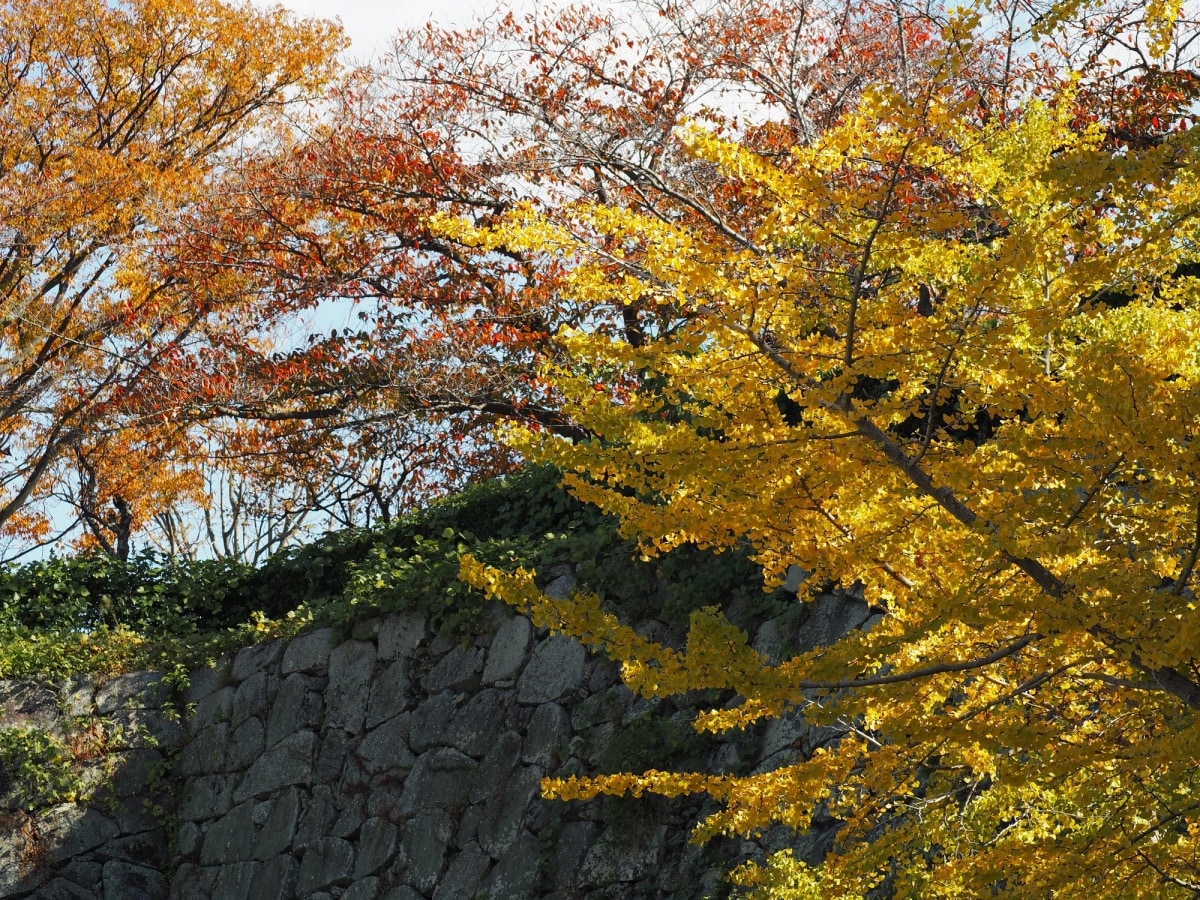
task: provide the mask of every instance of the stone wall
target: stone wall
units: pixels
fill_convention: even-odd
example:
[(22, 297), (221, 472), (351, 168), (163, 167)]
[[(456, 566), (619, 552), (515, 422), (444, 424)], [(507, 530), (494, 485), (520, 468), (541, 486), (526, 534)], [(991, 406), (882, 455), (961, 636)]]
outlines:
[[(65, 736), (89, 727), (106, 735), (102, 753), (75, 763), (83, 778), (101, 784), (86, 806), (64, 801), (35, 812), (23, 808), (12, 784), (5, 785), (7, 833), (0, 842), (0, 897), (162, 898), (403, 900), (483, 897), (518, 898), (709, 897), (728, 893), (722, 876), (736, 862), (789, 844), (813, 862), (820, 858), (836, 826), (831, 822), (807, 835), (769, 834), (760, 841), (716, 841), (702, 848), (687, 843), (688, 828), (704, 810), (702, 800), (607, 798), (584, 803), (545, 802), (538, 794), (542, 776), (657, 766), (747, 772), (789, 763), (837, 734), (808, 728), (798, 714), (723, 740), (696, 735), (688, 725), (702, 698), (653, 702), (634, 697), (618, 680), (615, 666), (567, 638), (536, 633), (527, 620), (494, 607), (476, 639), (462, 644), (431, 632), (420, 616), (398, 614), (358, 624), (349, 635), (322, 628), (291, 640), (249, 647), (214, 667), (195, 672), (181, 696), (172, 698), (160, 677), (142, 672), (96, 687), (85, 681), (53, 688), (7, 684), (0, 693), (7, 703), (0, 730), (29, 725)], [(757, 628), (756, 647), (769, 654), (826, 641), (866, 622), (866, 607), (854, 598), (830, 595), (811, 607), (802, 621), (773, 620)], [(170, 719), (170, 701), (184, 711), (182, 728)], [(569, 589), (571, 575), (561, 572), (553, 590)]]

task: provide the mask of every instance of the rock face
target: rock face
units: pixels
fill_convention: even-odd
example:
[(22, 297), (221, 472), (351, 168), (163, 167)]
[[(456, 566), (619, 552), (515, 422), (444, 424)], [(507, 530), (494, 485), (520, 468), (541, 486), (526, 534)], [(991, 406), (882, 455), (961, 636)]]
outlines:
[[(63, 801), (32, 812), (23, 808), (10, 772), (0, 777), (0, 897), (87, 897), (102, 900), (190, 900), (462, 898), (626, 898), (723, 896), (728, 890), (720, 876), (739, 861), (772, 850), (751, 842), (715, 842), (701, 850), (686, 844), (689, 827), (703, 811), (702, 802), (612, 798), (584, 803), (545, 802), (538, 791), (543, 776), (671, 765), (660, 755), (664, 744), (687, 749), (683, 766), (748, 772), (784, 764), (837, 735), (816, 732), (797, 711), (781, 722), (724, 742), (690, 732), (691, 706), (682, 701), (648, 702), (630, 695), (609, 662), (590, 656), (573, 640), (537, 633), (527, 621), (506, 613), (488, 616), (499, 626), (463, 645), (431, 633), (419, 617), (403, 612), (355, 630), (356, 640), (324, 628), (284, 642), (251, 647), (194, 676), (179, 697), (153, 673), (136, 673), (96, 686), (86, 679), (55, 686), (0, 683), (0, 730), (35, 727), (64, 735), (81, 721), (130, 723), (91, 765), (100, 784), (87, 806)], [(864, 622), (865, 605), (850, 598), (820, 606), (818, 621), (762, 626), (765, 653), (807, 630), (828, 639)], [(163, 712), (164, 703), (193, 712), (179, 725)], [(797, 848), (828, 846), (810, 835), (794, 843)]]

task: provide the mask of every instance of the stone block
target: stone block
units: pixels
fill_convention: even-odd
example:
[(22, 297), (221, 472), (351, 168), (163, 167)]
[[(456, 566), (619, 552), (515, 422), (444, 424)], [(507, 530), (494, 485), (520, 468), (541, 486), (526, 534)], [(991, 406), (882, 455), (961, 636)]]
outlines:
[(446, 734), (447, 743), (468, 755), (478, 758), (484, 756), (494, 743), (504, 721), (511, 692), (492, 689), (482, 689), (472, 695), (465, 705), (456, 711)]
[(514, 684), (527, 655), (532, 638), (533, 631), (531, 622), (522, 615), (510, 619), (500, 626), (490, 644), (482, 677), (482, 683), (489, 686), (510, 687)]
[(379, 896), (380, 888), (380, 880), (376, 877), (367, 877), (354, 882), (342, 895), (341, 900), (374, 900)]
[(521, 900), (535, 895), (542, 864), (540, 843), (534, 835), (522, 830), (499, 860), (478, 895), (489, 900)]
[(265, 673), (279, 662), (283, 654), (283, 643), (279, 641), (270, 641), (241, 649), (236, 655), (232, 664), (231, 675), (235, 681), (244, 681), (256, 673)]
[(197, 704), (193, 713), (187, 723), (187, 728), (189, 735), (194, 735), (206, 728), (229, 720), (236, 689), (230, 685), (217, 689), (207, 695)]
[(395, 825), (381, 818), (373, 817), (365, 821), (361, 828), (357, 845), (357, 858), (353, 874), (355, 879), (361, 879), (374, 874), (385, 867), (392, 859), (395, 853), (397, 844), (397, 829)]
[(351, 883), (354, 864), (354, 850), (349, 842), (339, 838), (328, 837), (317, 839), (305, 848), (298, 875), (296, 893), (301, 896), (330, 887), (345, 886)]
[(220, 722), (198, 732), (189, 740), (184, 743), (179, 756), (176, 771), (183, 776), (210, 775), (225, 771), (225, 755), (229, 740), (229, 725), (225, 722)]
[(259, 900), (252, 892), (254, 880), (261, 866), (259, 862), (249, 861), (223, 864), (221, 867), (213, 890), (213, 900)]
[(424, 638), (426, 633), (426, 624), (424, 616), (413, 612), (401, 612), (386, 617), (381, 622), (378, 635), (378, 653), (380, 658), (387, 660), (406, 658), (410, 656)]
[(177, 813), (182, 821), (202, 821), (222, 815), (232, 808), (234, 791), (238, 781), (235, 775), (219, 774), (193, 777), (186, 779), (180, 793)]
[(538, 704), (556, 701), (578, 690), (582, 686), (584, 664), (586, 656), (585, 648), (577, 642), (564, 636), (556, 635), (541, 642), (534, 650), (518, 681), (518, 702), (525, 704)]
[(300, 805), (300, 790), (292, 786), (267, 801), (267, 811), (257, 835), (253, 849), (253, 858), (263, 861), (270, 860), (290, 849), (297, 833)]
[(401, 812), (410, 816), (423, 811), (464, 807), (468, 801), (479, 764), (458, 750), (450, 748), (438, 748), (429, 751), (418, 757), (406, 781), (401, 800)]
[(478, 896), (480, 887), (492, 864), (491, 858), (475, 843), (469, 843), (452, 858), (446, 871), (433, 894), (433, 900), (460, 900), (460, 898), (473, 898)]
[(606, 829), (587, 851), (579, 871), (579, 883), (584, 886), (600, 886), (637, 881), (638, 879), (652, 876), (659, 867), (665, 838), (665, 826), (658, 826), (648, 837), (634, 832), (624, 832), (613, 829)]
[(321, 694), (314, 689), (313, 679), (301, 673), (292, 673), (282, 680), (267, 718), (266, 744), (269, 749), (288, 736), (298, 731), (315, 727), (320, 722), (323, 699)]
[(537, 707), (528, 726), (522, 750), (522, 758), (524, 762), (540, 766), (547, 769), (561, 762), (572, 735), (570, 716), (562, 706), (554, 703), (546, 703)]
[(163, 874), (156, 869), (115, 860), (103, 864), (103, 889), (105, 898), (120, 898), (130, 900), (164, 900), (168, 895), (168, 884)]
[(365, 725), (370, 728), (405, 711), (408, 704), (407, 696), (408, 690), (408, 659), (398, 659), (377, 675), (371, 685)]
[(301, 731), (282, 740), (268, 751), (252, 765), (233, 796), (236, 803), (253, 797), (262, 798), (281, 788), (296, 784), (305, 784), (310, 782), (318, 743), (317, 735), (310, 731)]
[(446, 735), (456, 709), (453, 695), (449, 691), (430, 696), (414, 710), (410, 717), (409, 730), (409, 745), (414, 752), (420, 753), (446, 743)]
[(478, 776), (469, 796), (470, 802), (479, 804), (485, 801), (502, 785), (507, 783), (520, 760), (522, 745), (521, 735), (514, 731), (507, 731), (500, 734), (480, 765)]
[(245, 771), (254, 761), (262, 756), (265, 748), (265, 729), (260, 719), (251, 717), (246, 719), (232, 732), (226, 752), (226, 768), (232, 772)]
[(49, 865), (56, 866), (71, 860), (118, 837), (121, 831), (113, 820), (96, 809), (80, 807), (74, 804), (61, 804), (44, 811), (37, 819), (39, 829), (44, 845), (48, 848), (46, 858)]
[(480, 648), (455, 646), (421, 679), (421, 687), (430, 694), (448, 690), (456, 692), (472, 691), (479, 687), (483, 665), (483, 652)]
[(172, 689), (161, 673), (142, 671), (116, 676), (98, 688), (95, 697), (96, 710), (103, 716), (120, 709), (158, 709), (171, 697)]
[(409, 771), (414, 764), (415, 758), (408, 745), (410, 723), (407, 716), (397, 716), (374, 729), (363, 739), (357, 749), (356, 754), (367, 773), (372, 774), (388, 771)]
[(428, 809), (405, 824), (402, 838), (404, 853), (408, 863), (408, 884), (427, 894), (434, 890), (443, 866), (445, 854), (455, 830), (453, 821), (442, 809)]
[(337, 816), (337, 809), (333, 790), (327, 785), (317, 785), (312, 790), (311, 796), (303, 806), (296, 835), (293, 841), (293, 849), (298, 852), (317, 840), (327, 835)]
[(296, 859), (289, 854), (282, 854), (267, 861), (260, 867), (251, 885), (250, 897), (254, 900), (293, 900), (296, 896), (296, 887), (299, 865)]
[(283, 654), (281, 673), (286, 676), (294, 672), (315, 673), (327, 669), (331, 652), (333, 648), (335, 634), (332, 628), (321, 628), (298, 637), (289, 642)]
[(237, 686), (231, 707), (229, 720), (231, 727), (236, 727), (248, 718), (254, 716), (260, 716), (267, 709), (268, 691), (268, 675), (264, 672), (259, 671), (253, 673)]
[(498, 861), (505, 855), (520, 832), (530, 804), (539, 795), (541, 778), (545, 772), (535, 767), (524, 767), (516, 770), (502, 788), (498, 785), (487, 801), (478, 829), (478, 841), (481, 847)]
[(375, 661), (375, 645), (365, 641), (349, 641), (338, 646), (331, 652), (329, 660), (329, 681), (325, 694), (325, 720), (328, 727), (339, 727), (352, 734), (360, 734), (364, 724)]
[(247, 861), (252, 858), (256, 834), (256, 828), (253, 820), (256, 803), (249, 801), (238, 805), (208, 827), (201, 850), (200, 860), (203, 865), (221, 865), (237, 861)]

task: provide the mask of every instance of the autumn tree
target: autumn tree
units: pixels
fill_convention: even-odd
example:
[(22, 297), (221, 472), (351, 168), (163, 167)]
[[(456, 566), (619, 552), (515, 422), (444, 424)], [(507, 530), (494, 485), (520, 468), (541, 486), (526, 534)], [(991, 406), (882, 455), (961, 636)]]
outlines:
[[(822, 2), (752, 4), (733, 0), (565, 9), (497, 16), (464, 30), (429, 27), (399, 34), (391, 53), (353, 79), (337, 96), (325, 127), (285, 153), (265, 153), (234, 171), (158, 245), (163, 267), (233, 313), (205, 333), (173, 373), (164, 371), (154, 390), (161, 402), (227, 421), (203, 437), (244, 484), (268, 485), (275, 476), (254, 459), (237, 463), (239, 447), (275, 445), (293, 474), (317, 489), (310, 521), (344, 522), (371, 509), (383, 518), (424, 497), (506, 469), (514, 456), (490, 434), (495, 422), (516, 419), (574, 440), (587, 435), (559, 411), (561, 396), (538, 372), (543, 362), (566, 362), (558, 336), (563, 327), (590, 327), (635, 345), (676, 325), (653, 305), (580, 306), (562, 288), (574, 261), (502, 246), (485, 253), (428, 227), (432, 216), (450, 212), (484, 224), (531, 196), (546, 215), (586, 196), (656, 216), (717, 227), (742, 240), (755, 215), (716, 167), (688, 152), (675, 129), (692, 115), (770, 155), (807, 144), (852, 105), (873, 76), (922, 83), (935, 56), (940, 26), (932, 12), (890, 3)], [(381, 507), (379, 489), (350, 476), (384, 444), (405, 449), (405, 489)], [(262, 339), (303, 317), (336, 325), (283, 342)], [(985, 71), (978, 53), (970, 77)]]
[(281, 138), (289, 115), (328, 83), (342, 39), (333, 25), (211, 0), (137, 0), (110, 4), (91, 0), (16, 0), (0, 9), (0, 373), (0, 530), (24, 542), (45, 538), (54, 519), (43, 502), (71, 482), (82, 518), (94, 538), (121, 553), (146, 497), (178, 495), (189, 475), (160, 460), (159, 445), (189, 440), (174, 409), (147, 403), (148, 375), (172, 370), (199, 325), (225, 313), (204, 296), (148, 260), (156, 233), (203, 197), (214, 175), (234, 164), (243, 147)]
[(748, 775), (654, 772), (549, 781), (547, 791), (563, 800), (605, 793), (711, 794), (723, 807), (697, 826), (696, 838), (750, 833), (777, 822), (805, 830), (818, 808), (839, 822), (836, 845), (820, 867), (806, 868), (786, 852), (736, 875), (766, 897), (1196, 896), (1200, 889), (1200, 650), (1195, 584), (1200, 545), (1196, 328), (1200, 314), (1196, 213), (1200, 168), (1188, 73), (1194, 32), (1159, 9), (1106, 11), (1086, 4), (1081, 14), (1102, 42), (1126, 41), (1146, 55), (1144, 67), (1095, 52), (1103, 76), (1046, 65), (1080, 36), (1061, 6), (1025, 23), (996, 11), (1020, 42), (1045, 35), (1019, 78), (990, 91), (965, 91), (959, 74), (997, 19), (966, 11), (951, 19), (921, 83), (872, 80), (851, 108), (810, 140), (777, 154), (696, 125), (677, 132), (698, 161), (714, 167), (744, 207), (736, 233), (708, 220), (585, 199), (554, 218), (529, 205), (486, 228), (446, 214), (439, 232), (476, 245), (578, 260), (562, 290), (584, 310), (637, 306), (678, 325), (634, 342), (586, 325), (561, 336), (563, 360), (545, 368), (569, 417), (592, 437), (575, 443), (517, 427), (507, 433), (523, 454), (561, 466), (574, 493), (617, 515), (650, 555), (681, 545), (750, 550), (776, 584), (793, 564), (808, 573), (798, 603), (832, 583), (858, 588), (881, 617), (874, 628), (773, 664), (713, 607), (694, 612), (684, 648), (657, 645), (606, 613), (591, 595), (560, 602), (539, 594), (532, 573), (490, 570), (467, 558), (463, 577), (621, 660), (626, 683), (647, 698), (709, 688), (735, 691), (738, 703), (699, 714), (697, 729), (722, 732), (789, 711), (842, 730), (841, 740), (779, 769)]

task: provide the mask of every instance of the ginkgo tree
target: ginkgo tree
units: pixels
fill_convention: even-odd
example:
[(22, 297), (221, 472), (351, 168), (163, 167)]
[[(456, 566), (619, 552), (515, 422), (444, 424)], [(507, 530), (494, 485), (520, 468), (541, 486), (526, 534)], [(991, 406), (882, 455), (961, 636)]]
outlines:
[[(573, 262), (563, 288), (581, 306), (651, 308), (670, 325), (638, 345), (583, 327), (562, 335), (564, 361), (546, 367), (567, 414), (591, 436), (574, 442), (513, 427), (507, 436), (524, 454), (559, 465), (574, 493), (617, 515), (650, 555), (687, 543), (717, 549), (747, 547), (777, 585), (791, 565), (807, 572), (799, 603), (833, 582), (857, 587), (881, 617), (874, 627), (777, 663), (760, 655), (716, 607), (693, 613), (685, 647), (656, 645), (604, 611), (597, 597), (546, 598), (529, 571), (504, 572), (464, 559), (464, 578), (620, 659), (627, 684), (648, 698), (705, 688), (734, 690), (738, 703), (699, 714), (696, 728), (721, 732), (790, 711), (843, 730), (841, 740), (781, 768), (753, 774), (650, 772), (548, 781), (547, 793), (567, 800), (604, 793), (711, 794), (722, 808), (697, 825), (696, 838), (753, 832), (777, 822), (805, 830), (818, 810), (840, 823), (834, 848), (820, 866), (807, 869), (786, 852), (735, 874), (766, 897), (1198, 896), (1200, 884), (1200, 612), (1196, 592), (1200, 551), (1200, 150), (1186, 71), (1130, 67), (1123, 78), (1071, 73), (1044, 63), (1075, 38), (1062, 8), (1033, 24), (1046, 38), (1022, 88), (976, 95), (958, 77), (988, 18), (966, 11), (947, 21), (941, 59), (919, 84), (873, 83), (851, 110), (809, 142), (770, 157), (695, 124), (680, 133), (695, 157), (719, 169), (746, 209), (747, 231), (736, 237), (708, 223), (591, 201), (553, 219), (525, 206), (489, 228), (444, 215), (441, 232), (484, 249), (542, 253)], [(1155, 60), (1191, 41), (1157, 6), (1113, 31)]]

